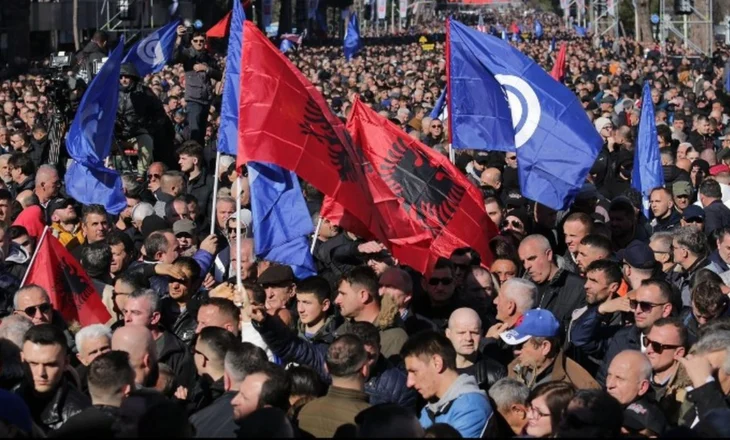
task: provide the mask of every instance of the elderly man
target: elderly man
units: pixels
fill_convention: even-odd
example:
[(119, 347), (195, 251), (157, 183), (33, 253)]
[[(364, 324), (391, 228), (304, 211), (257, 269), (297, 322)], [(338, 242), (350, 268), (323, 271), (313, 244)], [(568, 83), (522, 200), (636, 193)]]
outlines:
[(566, 332), (571, 317), (572, 311), (583, 306), (585, 298), (583, 292), (583, 280), (578, 276), (567, 271), (560, 269), (556, 263), (549, 241), (542, 235), (535, 234), (527, 237), (521, 242), (518, 252), (524, 267), (529, 277), (538, 287), (539, 298), (536, 303), (537, 307), (551, 311), (561, 324), (561, 328)]
[(636, 350), (624, 350), (615, 356), (610, 365), (606, 382), (606, 389), (609, 394), (615, 398), (625, 407), (637, 401), (647, 394), (651, 387), (652, 366), (647, 356)]
[(490, 187), (497, 191), (501, 190), (502, 184), (502, 174), (500, 170), (496, 168), (486, 168), (481, 174), (480, 179), (480, 183), (482, 187)]
[(496, 307), (496, 318), (499, 322), (487, 330), (483, 352), (489, 357), (496, 360), (505, 365), (512, 361), (513, 357), (512, 349), (499, 338), (501, 333), (514, 327), (522, 318), (525, 312), (535, 307), (537, 296), (537, 286), (530, 281), (520, 278), (512, 278), (505, 281), (501, 287), (498, 296), (493, 300)]
[(111, 344), (112, 332), (108, 327), (102, 324), (94, 324), (82, 328), (75, 336), (76, 346), (78, 350), (77, 357), (80, 363), (76, 368), (80, 380), (81, 386), (80, 390), (88, 394), (88, 384), (87, 380), (88, 368), (92, 361), (102, 354), (111, 350)]
[(45, 208), (51, 200), (58, 196), (59, 190), (61, 186), (61, 182), (57, 171), (52, 165), (41, 165), (38, 169), (36, 173), (34, 194), (38, 197), (41, 206)]
[(598, 385), (588, 372), (575, 362), (567, 357), (561, 348), (560, 335), (560, 324), (550, 311), (542, 309), (532, 309), (525, 313), (520, 323), (512, 329), (500, 334), (500, 338), (508, 345), (522, 348), (515, 348), (516, 357), (508, 366), (508, 376), (517, 379), (532, 389), (541, 384), (552, 381), (561, 381), (573, 384), (578, 388), (598, 388)]
[(506, 372), (504, 366), (498, 362), (483, 356), (479, 351), (480, 341), (482, 337), (482, 323), (478, 314), (471, 308), (461, 308), (454, 311), (451, 316), (446, 331), (446, 336), (451, 342), (456, 352), (456, 365), (458, 374), (470, 374), (476, 379), (481, 389), (486, 391), (498, 380), (506, 376)]
[(413, 312), (410, 306), (413, 295), (413, 284), (411, 276), (404, 270), (397, 267), (389, 267), (384, 273), (380, 275), (379, 282), (379, 294), (382, 298), (385, 295), (390, 296), (398, 307), (399, 314), (404, 326), (406, 333), (410, 336), (424, 330), (436, 330), (435, 324), (428, 319), (419, 314)]
[(502, 378), (489, 389), (488, 393), (495, 405), (500, 417), (512, 432), (499, 432), (500, 436), (509, 437), (522, 435), (526, 426), (529, 421), (528, 415), (529, 409), (528, 399), (530, 391), (528, 387), (518, 380), (511, 378)]

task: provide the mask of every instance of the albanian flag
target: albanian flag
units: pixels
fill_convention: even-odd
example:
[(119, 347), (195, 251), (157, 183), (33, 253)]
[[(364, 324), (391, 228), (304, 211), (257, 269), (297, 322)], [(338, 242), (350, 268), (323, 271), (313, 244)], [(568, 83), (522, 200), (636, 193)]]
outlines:
[(337, 202), (331, 197), (326, 197), (324, 198), (320, 212), (320, 216), (326, 219), (345, 230), (350, 232), (361, 238), (368, 240), (373, 240), (375, 239), (366, 226), (351, 214), (345, 210), (343, 206)]
[(250, 161), (267, 162), (295, 172), (300, 177), (340, 204), (381, 241), (385, 236), (382, 224), (373, 212), (373, 201), (365, 175), (362, 155), (353, 145), (344, 123), (331, 112), (322, 96), (309, 81), (261, 32), (251, 21), (245, 21), (244, 26), (243, 48), (241, 60), (237, 167), (241, 167)]
[(488, 243), (497, 233), (496, 227), (486, 214), (481, 193), (446, 157), (412, 138), (357, 99), (351, 111), (347, 126), (355, 144), (361, 147), (367, 163), (367, 177), (374, 197), (373, 202), (378, 214), (388, 226), (387, 241), (383, 242), (397, 259), (423, 273), (429, 272), (438, 257), (449, 257), (456, 248), (471, 247), (477, 251), (486, 265), (492, 264), (492, 257)]
[(565, 66), (566, 60), (567, 46), (566, 42), (562, 42), (559, 52), (557, 56), (556, 61), (550, 74), (555, 80), (562, 83), (563, 79), (565, 75)]
[(83, 326), (99, 323), (105, 324), (112, 318), (109, 313), (89, 276), (64, 246), (46, 229), (27, 274), (24, 285), (35, 284), (44, 288), (48, 293), (55, 310), (59, 311), (68, 324), (76, 320)]

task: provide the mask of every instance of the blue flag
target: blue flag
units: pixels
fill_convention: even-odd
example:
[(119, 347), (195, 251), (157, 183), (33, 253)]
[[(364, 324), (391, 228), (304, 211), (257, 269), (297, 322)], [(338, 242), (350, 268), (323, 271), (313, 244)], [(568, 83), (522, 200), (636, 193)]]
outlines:
[(554, 35), (551, 40), (551, 42), (549, 48), (549, 52), (551, 53), (555, 51), (556, 47), (556, 38)]
[(535, 34), (537, 38), (542, 38), (544, 32), (543, 31), (543, 27), (540, 21), (538, 20), (537, 19), (535, 26)]
[(294, 47), (296, 45), (291, 41), (286, 39), (282, 39), (279, 49), (282, 53), (286, 53)]
[(724, 67), (725, 79), (725, 94), (730, 93), (730, 61), (727, 61)]
[[(496, 78), (507, 98), (511, 115), (510, 124), (505, 124), (504, 99), (497, 101), (498, 91), (491, 91), (492, 100), (483, 98), (485, 92), (477, 93), (475, 84), (467, 94), (464, 90), (458, 100), (455, 80), (454, 59), (448, 60), (450, 69), (451, 116), (453, 126), (457, 103), (470, 108), (473, 115), (491, 116), (493, 126), (504, 133), (503, 138), (507, 138), (511, 126), (518, 157), (518, 170), (521, 192), (525, 197), (557, 210), (563, 209), (570, 204), (581, 187), (602, 146), (602, 141), (574, 93), (550, 77), (548, 73), (531, 59), (505, 42), (490, 36), (477, 33), (460, 23), (451, 22), (451, 52), (457, 51), (453, 44), (455, 32), (470, 37), (463, 39), (464, 49), (459, 50), (466, 64), (481, 68), (479, 75), (484, 79)], [(492, 81), (484, 80), (480, 89), (493, 89)]]
[(82, 204), (102, 204), (110, 214), (118, 214), (126, 208), (126, 200), (122, 188), (121, 176), (118, 171), (104, 167), (104, 161), (110, 154), (115, 125), (118, 100), (119, 78), (124, 44), (122, 38), (117, 46), (91, 83), (82, 98), (66, 139), (66, 145), (69, 155), (73, 160), (65, 175), (65, 182), (67, 194)]
[(634, 155), (634, 162), (631, 186), (642, 194), (644, 214), (648, 217), (649, 209), (649, 199), (651, 190), (664, 185), (664, 177), (659, 150), (653, 103), (651, 99), (651, 89), (648, 82), (644, 82), (643, 89), (640, 120)]
[(508, 40), (506, 31), (503, 28), (501, 35), (502, 40), (506, 41)]
[(349, 18), (345, 36), (343, 43), (343, 48), (346, 61), (350, 61), (352, 57), (358, 54), (362, 48), (362, 41), (360, 37), (357, 13), (352, 13)]
[(451, 143), (455, 149), (467, 149), (515, 151), (515, 143), (511, 112), (507, 96), (487, 64), (487, 59), (478, 54), (489, 52), (489, 46), (485, 44), (486, 39), (500, 41), (491, 36), (477, 32), (455, 20), (450, 20), (447, 28), (448, 60), (449, 77), (447, 79), (450, 96), (449, 104)]
[(217, 150), (221, 153), (236, 156), (238, 152), (238, 134), (241, 66), (243, 35), (243, 25), (245, 18), (245, 13), (240, 1), (234, 1), (230, 24), (226, 66), (221, 107), (221, 120), (219, 129)]
[(158, 72), (165, 66), (172, 57), (177, 36), (176, 31), (177, 26), (180, 24), (180, 20), (176, 20), (157, 30), (146, 37), (133, 46), (124, 58), (123, 62), (128, 62), (133, 63), (141, 77)]
[(587, 31), (585, 27), (577, 26), (579, 25), (574, 25), (574, 30), (575, 28), (576, 34), (580, 37), (586, 37), (587, 33)]
[(442, 113), (445, 106), (446, 100), (446, 89), (444, 89), (436, 102), (434, 107), (429, 115), (431, 119), (440, 119)]
[(273, 164), (258, 162), (248, 162), (252, 214), (255, 252), (259, 258), (291, 266), (296, 277), (300, 279), (316, 274), (314, 262), (310, 252), (308, 236), (315, 231), (296, 174)]

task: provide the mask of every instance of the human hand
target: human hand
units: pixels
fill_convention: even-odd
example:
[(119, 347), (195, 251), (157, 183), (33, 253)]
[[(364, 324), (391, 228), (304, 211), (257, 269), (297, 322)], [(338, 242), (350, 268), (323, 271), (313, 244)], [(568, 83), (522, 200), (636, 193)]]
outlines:
[(498, 339), (500, 334), (506, 330), (507, 328), (507, 324), (503, 323), (497, 323), (490, 327), (486, 333), (486, 337), (489, 338)]
[(198, 63), (194, 65), (193, 68), (196, 72), (205, 72), (208, 70), (208, 66), (206, 64), (202, 63)]
[(378, 253), (386, 249), (381, 243), (374, 241), (369, 241), (358, 246), (358, 251), (362, 253)]
[(213, 289), (208, 292), (209, 298), (221, 298), (228, 299), (233, 301), (236, 296), (236, 293), (233, 285), (229, 283), (222, 283)]
[(210, 289), (214, 286), (216, 282), (214, 277), (213, 277), (211, 273), (207, 273), (202, 284), (202, 286), (206, 289)]
[(188, 391), (187, 388), (183, 387), (184, 386), (179, 386), (175, 392), (174, 394), (176, 398), (180, 399), (181, 400), (187, 400)]
[(625, 297), (619, 297), (606, 301), (600, 305), (599, 304), (598, 313), (603, 315), (610, 314), (618, 311), (625, 312), (630, 312), (631, 310), (629, 302), (629, 298)]
[(692, 382), (694, 388), (698, 388), (706, 383), (707, 379), (713, 375), (713, 369), (708, 359), (703, 356), (691, 354), (684, 358), (677, 358), (684, 368)]
[(200, 249), (208, 252), (213, 255), (215, 255), (217, 248), (218, 238), (215, 234), (211, 234), (202, 241), (200, 245)]
[(185, 272), (180, 268), (168, 263), (158, 263), (154, 265), (154, 269), (156, 274), (162, 276), (168, 276), (175, 279), (182, 280), (186, 278)]

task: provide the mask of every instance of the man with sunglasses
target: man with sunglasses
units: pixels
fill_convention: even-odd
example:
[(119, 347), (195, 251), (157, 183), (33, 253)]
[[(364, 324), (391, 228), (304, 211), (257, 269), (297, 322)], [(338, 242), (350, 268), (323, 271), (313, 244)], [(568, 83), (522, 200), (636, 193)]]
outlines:
[(15, 313), (24, 315), (32, 321), (33, 325), (37, 325), (49, 323), (53, 321), (54, 310), (47, 292), (42, 287), (35, 285), (26, 285), (17, 291), (14, 297), (14, 305)]
[(211, 79), (221, 81), (222, 73), (217, 68), (217, 64), (214, 57), (207, 51), (205, 34), (199, 31), (195, 31), (190, 40), (183, 42), (183, 37), (187, 35), (187, 29), (181, 24), (177, 29), (177, 34), (174, 63), (182, 63), (185, 71), (185, 97), (190, 133), (190, 139), (204, 145), (205, 132), (209, 110), (213, 96)]
[(648, 333), (652, 325), (660, 319), (670, 317), (675, 309), (672, 302), (673, 294), (673, 288), (668, 282), (662, 279), (651, 278), (642, 282), (640, 286), (635, 290), (634, 299), (629, 300), (629, 308), (634, 314), (634, 324), (618, 331), (610, 340), (604, 357), (596, 377), (599, 383), (605, 384), (609, 367), (614, 357), (624, 350), (638, 350), (645, 351), (646, 347), (642, 345), (641, 335)]

